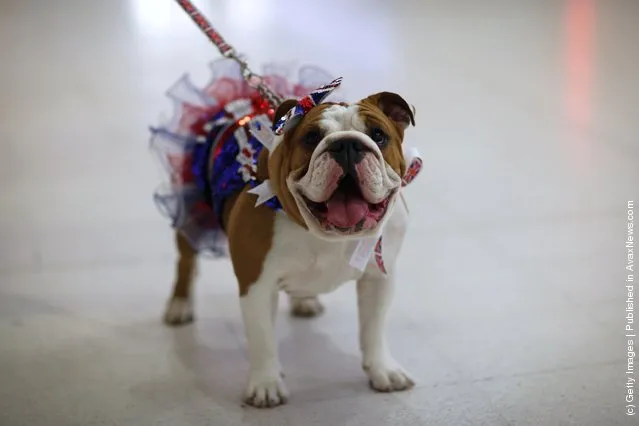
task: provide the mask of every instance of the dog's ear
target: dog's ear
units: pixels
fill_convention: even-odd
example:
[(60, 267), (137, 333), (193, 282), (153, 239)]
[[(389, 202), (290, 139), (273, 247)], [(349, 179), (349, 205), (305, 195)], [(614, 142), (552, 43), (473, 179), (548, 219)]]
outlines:
[(405, 129), (411, 125), (415, 126), (415, 109), (408, 104), (400, 95), (392, 92), (381, 92), (368, 97), (367, 101), (374, 103), (393, 121), (401, 128)]
[(273, 119), (273, 123), (277, 123), (280, 118), (282, 117), (297, 104), (298, 101), (295, 99), (287, 99), (280, 104), (275, 112), (274, 118)]
[[(257, 166), (257, 180), (263, 181), (269, 178), (268, 164), (269, 160), (269, 154), (268, 149), (263, 149), (258, 157)], [(273, 119), (273, 124), (277, 123), (279, 119), (283, 116), (296, 105), (298, 101), (294, 99), (287, 99), (280, 104), (275, 112)]]

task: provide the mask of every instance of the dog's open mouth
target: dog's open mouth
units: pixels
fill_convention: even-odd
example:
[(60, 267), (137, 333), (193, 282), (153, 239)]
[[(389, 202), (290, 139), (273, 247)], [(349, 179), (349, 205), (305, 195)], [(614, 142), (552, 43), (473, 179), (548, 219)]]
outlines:
[(343, 234), (351, 234), (366, 230), (374, 229), (385, 215), (394, 192), (381, 202), (376, 204), (367, 202), (362, 194), (358, 184), (349, 173), (340, 182), (338, 187), (328, 200), (324, 202), (314, 202), (303, 196), (306, 206), (324, 231), (336, 231)]

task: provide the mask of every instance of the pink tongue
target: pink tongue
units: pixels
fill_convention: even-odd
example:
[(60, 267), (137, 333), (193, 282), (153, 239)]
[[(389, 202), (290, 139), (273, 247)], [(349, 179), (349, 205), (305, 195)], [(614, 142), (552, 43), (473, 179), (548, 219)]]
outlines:
[(364, 219), (369, 211), (369, 207), (367, 202), (359, 197), (344, 196), (346, 195), (339, 193), (333, 196), (327, 203), (327, 218), (333, 225), (345, 228), (349, 228), (354, 226)]

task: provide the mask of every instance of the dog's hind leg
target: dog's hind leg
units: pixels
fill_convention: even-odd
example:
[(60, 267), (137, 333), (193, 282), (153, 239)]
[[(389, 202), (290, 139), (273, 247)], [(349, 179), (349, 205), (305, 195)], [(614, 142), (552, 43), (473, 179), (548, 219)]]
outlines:
[(196, 273), (197, 265), (197, 253), (191, 246), (186, 238), (181, 233), (176, 232), (175, 237), (176, 245), (178, 252), (178, 258), (176, 266), (176, 271), (175, 282), (172, 295), (168, 301), (164, 317), (164, 322), (169, 325), (176, 326), (187, 324), (193, 321), (194, 317), (193, 310), (193, 295), (192, 288)]
[(295, 297), (291, 296), (289, 299), (290, 311), (292, 316), (300, 317), (309, 318), (318, 316), (322, 314), (324, 310), (324, 306), (323, 305), (317, 296), (307, 297)]

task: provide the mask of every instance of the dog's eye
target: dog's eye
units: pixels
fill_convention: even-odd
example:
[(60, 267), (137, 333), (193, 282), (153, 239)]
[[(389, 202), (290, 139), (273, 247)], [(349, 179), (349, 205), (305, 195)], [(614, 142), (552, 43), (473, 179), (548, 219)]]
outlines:
[(318, 145), (322, 138), (322, 136), (320, 132), (316, 130), (311, 130), (303, 136), (303, 141), (305, 145), (312, 147), (314, 147)]
[(387, 137), (385, 133), (379, 128), (373, 128), (371, 131), (370, 136), (373, 141), (380, 147), (385, 145), (387, 141)]

